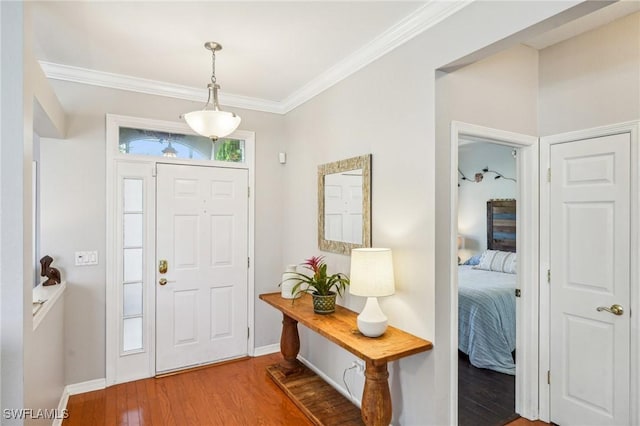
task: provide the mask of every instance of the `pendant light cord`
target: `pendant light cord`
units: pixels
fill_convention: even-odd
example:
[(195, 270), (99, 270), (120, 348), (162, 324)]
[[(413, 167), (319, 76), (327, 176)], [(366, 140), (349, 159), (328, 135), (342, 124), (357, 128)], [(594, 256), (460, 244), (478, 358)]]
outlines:
[(215, 54), (215, 50), (212, 50), (212, 73), (211, 80), (212, 84), (216, 85), (215, 67), (215, 62), (216, 58)]

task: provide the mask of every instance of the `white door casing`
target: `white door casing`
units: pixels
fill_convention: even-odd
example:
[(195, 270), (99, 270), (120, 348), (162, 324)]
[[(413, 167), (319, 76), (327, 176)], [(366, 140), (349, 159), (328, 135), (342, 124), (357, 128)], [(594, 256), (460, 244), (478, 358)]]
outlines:
[[(167, 260), (168, 272), (156, 274), (156, 372), (164, 372), (246, 355), (247, 351), (247, 294), (248, 248), (247, 244), (248, 170), (159, 164), (157, 168), (157, 261)], [(168, 281), (165, 285), (159, 285), (162, 278)]]
[[(629, 425), (630, 298), (630, 133), (624, 133), (552, 145), (550, 149), (551, 180), (550, 185), (550, 321), (552, 325), (550, 336), (550, 421), (563, 425)], [(609, 307), (617, 303), (624, 307), (624, 314), (617, 315), (596, 308)]]

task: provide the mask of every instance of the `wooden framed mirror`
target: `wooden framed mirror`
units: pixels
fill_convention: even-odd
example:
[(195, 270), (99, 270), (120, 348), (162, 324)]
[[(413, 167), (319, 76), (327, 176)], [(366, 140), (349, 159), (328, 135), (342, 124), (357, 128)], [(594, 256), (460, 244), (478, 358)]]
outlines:
[(371, 247), (371, 154), (342, 160), (318, 166), (318, 243), (320, 250), (349, 255), (352, 248)]

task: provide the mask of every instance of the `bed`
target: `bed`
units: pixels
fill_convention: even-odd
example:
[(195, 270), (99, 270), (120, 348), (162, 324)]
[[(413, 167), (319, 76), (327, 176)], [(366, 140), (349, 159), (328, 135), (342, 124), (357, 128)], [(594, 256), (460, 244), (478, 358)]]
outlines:
[(459, 303), (458, 340), (459, 350), (468, 355), (471, 363), (474, 367), (490, 369), (502, 373), (515, 375), (515, 364), (511, 353), (515, 350), (515, 299), (516, 275), (506, 273), (473, 269), (473, 266), (461, 265), (459, 269), (459, 284), (458, 297)]
[(487, 204), (488, 249), (481, 257), (478, 265), (460, 265), (458, 273), (458, 298), (459, 302), (458, 323), (458, 342), (459, 350), (469, 356), (470, 363), (475, 367), (488, 369), (510, 375), (515, 375), (515, 364), (512, 353), (515, 349), (516, 332), (515, 303), (516, 273), (515, 238), (515, 200), (501, 200), (496, 207), (491, 199)]

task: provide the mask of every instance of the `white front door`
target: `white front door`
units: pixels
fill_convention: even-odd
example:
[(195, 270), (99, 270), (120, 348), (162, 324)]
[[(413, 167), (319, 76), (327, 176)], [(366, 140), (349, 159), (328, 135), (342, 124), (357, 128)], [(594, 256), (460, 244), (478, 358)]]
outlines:
[[(627, 133), (551, 145), (550, 150), (551, 181), (550, 192), (550, 421), (560, 425), (629, 425), (630, 359), (630, 161), (630, 135)], [(606, 311), (614, 305), (621, 305), (624, 312), (616, 314)]]
[(159, 164), (157, 168), (157, 262), (166, 261), (167, 269), (163, 274), (156, 267), (156, 372), (164, 372), (246, 355), (248, 347), (247, 317), (248, 295), (248, 170), (239, 169)]

